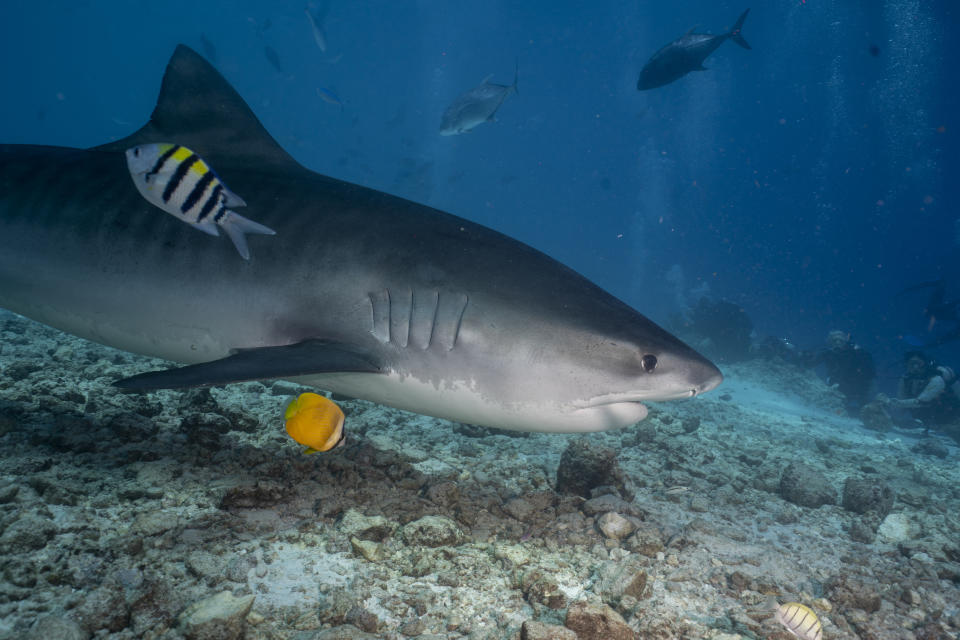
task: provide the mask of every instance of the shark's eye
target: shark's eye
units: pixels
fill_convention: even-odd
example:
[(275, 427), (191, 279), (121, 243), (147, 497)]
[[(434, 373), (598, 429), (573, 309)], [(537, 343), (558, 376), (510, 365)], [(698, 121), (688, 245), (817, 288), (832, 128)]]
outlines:
[(651, 373), (655, 370), (658, 361), (655, 355), (650, 354), (646, 354), (641, 359), (641, 365), (643, 369), (646, 373)]

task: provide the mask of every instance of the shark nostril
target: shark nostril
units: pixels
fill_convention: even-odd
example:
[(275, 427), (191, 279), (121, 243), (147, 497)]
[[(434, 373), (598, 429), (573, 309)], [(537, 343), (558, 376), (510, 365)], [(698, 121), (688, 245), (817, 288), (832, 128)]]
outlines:
[(655, 370), (658, 361), (656, 356), (650, 354), (646, 354), (641, 359), (641, 365), (643, 369), (646, 373), (651, 373)]

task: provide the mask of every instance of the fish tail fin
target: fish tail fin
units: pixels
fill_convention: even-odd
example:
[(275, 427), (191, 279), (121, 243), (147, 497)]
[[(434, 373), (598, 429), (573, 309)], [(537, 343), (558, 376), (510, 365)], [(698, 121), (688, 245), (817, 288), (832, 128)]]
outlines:
[(740, 46), (748, 50), (753, 49), (743, 37), (741, 32), (743, 24), (750, 10), (749, 8), (742, 13), (733, 27), (728, 34), (731, 39)]
[(247, 234), (252, 234), (275, 235), (275, 231), (265, 226), (248, 219), (232, 211), (228, 210), (226, 214), (219, 223), (227, 234), (240, 254), (245, 260), (249, 260), (250, 255), (245, 236)]
[(518, 58), (515, 58), (515, 77), (512, 86), (513, 91), (519, 96), (518, 87), (518, 71), (519, 67)]

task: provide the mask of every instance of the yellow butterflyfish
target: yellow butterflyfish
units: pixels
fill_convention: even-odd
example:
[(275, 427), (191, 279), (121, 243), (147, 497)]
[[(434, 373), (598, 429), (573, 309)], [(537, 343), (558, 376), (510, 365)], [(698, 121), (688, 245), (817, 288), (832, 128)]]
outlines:
[(344, 413), (337, 404), (322, 395), (307, 392), (302, 394), (287, 405), (285, 412), (286, 430), (292, 439), (306, 447), (305, 454), (328, 451), (343, 444), (345, 437), (343, 426), (345, 418)]

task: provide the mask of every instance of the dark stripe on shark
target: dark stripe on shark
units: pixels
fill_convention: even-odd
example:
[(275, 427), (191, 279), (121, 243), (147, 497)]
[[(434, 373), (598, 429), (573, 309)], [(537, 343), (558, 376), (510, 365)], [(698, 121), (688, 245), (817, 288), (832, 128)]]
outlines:
[(214, 181), (214, 176), (213, 172), (208, 170), (195, 185), (181, 207), (181, 212), (185, 214), (189, 212), (199, 201), (209, 186)]
[(145, 182), (149, 180), (150, 176), (154, 175), (160, 172), (167, 160), (182, 147), (179, 145), (174, 145), (161, 155), (157, 160), (153, 168), (145, 174), (144, 178)]
[[(222, 184), (218, 183), (214, 188), (209, 197), (204, 204), (197, 217), (197, 222), (202, 222), (211, 212), (220, 201), (223, 188)], [(211, 176), (214, 174), (210, 171), (207, 175)]]
[(193, 165), (201, 159), (195, 154), (190, 154), (177, 168), (163, 192), (162, 199), (164, 203), (168, 203), (170, 199)]

